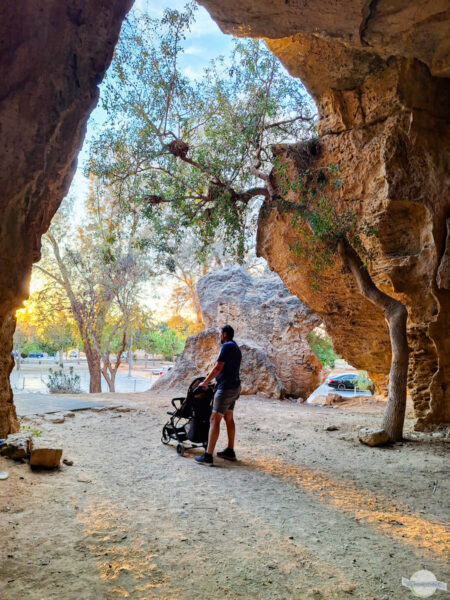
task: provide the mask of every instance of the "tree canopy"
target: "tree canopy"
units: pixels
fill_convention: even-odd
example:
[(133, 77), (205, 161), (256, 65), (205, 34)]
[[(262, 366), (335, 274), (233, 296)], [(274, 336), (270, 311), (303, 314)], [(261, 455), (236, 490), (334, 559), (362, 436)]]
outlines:
[(153, 234), (150, 243), (161, 252), (174, 253), (187, 228), (192, 228), (197, 237), (196, 255), (202, 260), (217, 240), (222, 240), (224, 251), (240, 261), (244, 259), (250, 231), (255, 227), (255, 200), (267, 195), (271, 184), (269, 175), (272, 164), (270, 145), (275, 142), (291, 141), (311, 135), (314, 125), (314, 108), (300, 81), (289, 76), (263, 42), (258, 40), (235, 40), (231, 55), (214, 58), (201, 77), (195, 80), (189, 79), (180, 66), (190, 28), (195, 17), (195, 4), (188, 4), (184, 11), (166, 10), (161, 20), (144, 15), (132, 15), (126, 20), (102, 94), (107, 121), (92, 146), (88, 170), (116, 189), (119, 197), (126, 203), (132, 198), (144, 204), (144, 214), (152, 224)]

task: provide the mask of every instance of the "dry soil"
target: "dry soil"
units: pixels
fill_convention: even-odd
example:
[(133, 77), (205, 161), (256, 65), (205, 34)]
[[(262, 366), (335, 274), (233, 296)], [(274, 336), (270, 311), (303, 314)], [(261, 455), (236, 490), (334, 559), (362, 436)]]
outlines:
[[(376, 402), (347, 404), (336, 409), (270, 401), (261, 397), (241, 397), (236, 408), (238, 463), (230, 463), (216, 458), (214, 468), (199, 467), (193, 459), (198, 450), (178, 456), (174, 447), (161, 445), (160, 434), (172, 394), (96, 395), (107, 406), (127, 406), (129, 413), (111, 409), (79, 412), (61, 424), (27, 421), (24, 425), (50, 432), (64, 445), (64, 456), (75, 463), (52, 471), (32, 471), (28, 465), (0, 458), (0, 470), (9, 470), (9, 479), (0, 482), (0, 598), (7, 600), (92, 600), (118, 598), (180, 600), (241, 599), (265, 600), (358, 598), (384, 600), (413, 598), (412, 592), (401, 585), (401, 580), (426, 567), (440, 580), (450, 582), (448, 569), (449, 530), (444, 521), (448, 514), (447, 445), (442, 437), (412, 434), (412, 420), (407, 420), (406, 432), (410, 440), (394, 446), (374, 449), (360, 445), (356, 435), (358, 427), (378, 424), (382, 406)], [(340, 427), (335, 431), (323, 430), (329, 424)], [(218, 447), (225, 445), (222, 434)]]

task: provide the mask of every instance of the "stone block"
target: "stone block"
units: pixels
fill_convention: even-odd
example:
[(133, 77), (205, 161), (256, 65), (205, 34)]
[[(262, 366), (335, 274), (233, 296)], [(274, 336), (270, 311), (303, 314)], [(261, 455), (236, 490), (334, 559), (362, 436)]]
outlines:
[(59, 465), (62, 455), (62, 449), (59, 444), (53, 440), (43, 437), (33, 437), (31, 442), (30, 463), (31, 466), (38, 466), (50, 468), (54, 468)]
[(30, 449), (30, 441), (32, 437), (32, 432), (19, 432), (21, 433), (10, 434), (0, 448), (0, 455), (16, 460), (20, 460), (28, 456)]
[(360, 429), (358, 435), (360, 442), (366, 445), (371, 446), (376, 446), (386, 444), (389, 440), (388, 434), (385, 430), (378, 428), (373, 428), (368, 427)]

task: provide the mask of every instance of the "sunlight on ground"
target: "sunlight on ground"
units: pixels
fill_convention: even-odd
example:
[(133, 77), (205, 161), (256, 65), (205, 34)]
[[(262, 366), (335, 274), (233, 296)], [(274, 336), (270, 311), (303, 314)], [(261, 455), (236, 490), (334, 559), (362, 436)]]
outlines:
[(133, 597), (142, 599), (177, 600), (178, 594), (172, 592), (167, 596), (161, 588), (167, 583), (166, 577), (162, 576), (154, 560), (156, 553), (150, 551), (148, 541), (143, 536), (135, 535), (129, 538), (130, 525), (125, 514), (121, 513), (114, 505), (106, 500), (98, 500), (87, 507), (79, 517), (84, 526), (85, 542), (92, 555), (98, 557), (97, 568), (102, 580), (108, 587), (108, 595), (115, 598), (130, 598), (130, 590), (133, 590)]
[(385, 534), (445, 559), (448, 555), (450, 544), (450, 530), (445, 525), (425, 519), (417, 514), (408, 514), (408, 507), (400, 504), (395, 505), (381, 495), (376, 495), (367, 490), (359, 490), (353, 483), (334, 480), (322, 474), (308, 470), (295, 464), (289, 464), (279, 459), (266, 456), (248, 460), (245, 463), (257, 470), (277, 477), (284, 481), (298, 486), (304, 491), (318, 494), (320, 500), (343, 512), (352, 514), (354, 518), (365, 521), (373, 525)]

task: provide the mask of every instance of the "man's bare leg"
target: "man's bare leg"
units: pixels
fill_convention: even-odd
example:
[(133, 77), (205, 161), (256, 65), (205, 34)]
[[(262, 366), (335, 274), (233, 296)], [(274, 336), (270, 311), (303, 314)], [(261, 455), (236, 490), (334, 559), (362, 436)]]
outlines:
[(210, 427), (209, 431), (208, 442), (207, 453), (212, 455), (214, 451), (219, 435), (220, 431), (220, 422), (223, 416), (216, 413), (212, 413), (210, 420)]
[(233, 416), (233, 411), (227, 410), (224, 414), (224, 418), (226, 425), (228, 440), (228, 448), (234, 450), (235, 432), (235, 424)]

